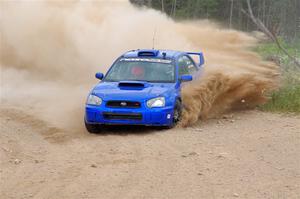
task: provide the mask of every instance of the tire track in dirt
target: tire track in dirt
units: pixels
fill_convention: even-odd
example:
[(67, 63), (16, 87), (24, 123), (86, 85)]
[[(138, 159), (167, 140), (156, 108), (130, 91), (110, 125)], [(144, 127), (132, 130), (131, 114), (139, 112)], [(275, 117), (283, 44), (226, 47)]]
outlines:
[(66, 132), (66, 130), (53, 126), (50, 125), (46, 122), (31, 114), (28, 114), (27, 112), (17, 108), (5, 107), (1, 106), (3, 107), (0, 107), (0, 114), (1, 120), (13, 120), (20, 123), (27, 125), (34, 129), (34, 131), (38, 132), (44, 139), (52, 143), (61, 143), (71, 140), (69, 139), (74, 139), (77, 135)]

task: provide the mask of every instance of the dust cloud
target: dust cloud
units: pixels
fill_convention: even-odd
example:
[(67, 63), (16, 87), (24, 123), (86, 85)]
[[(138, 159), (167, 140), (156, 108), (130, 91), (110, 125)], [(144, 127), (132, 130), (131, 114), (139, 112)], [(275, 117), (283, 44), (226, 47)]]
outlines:
[(209, 117), (237, 107), (252, 107), (265, 101), (265, 93), (275, 88), (277, 84), (277, 68), (274, 64), (262, 61), (257, 55), (249, 50), (258, 43), (255, 38), (245, 33), (224, 29), (208, 21), (195, 21), (175, 22), (160, 12), (144, 8), (136, 8), (126, 1), (102, 1), (96, 2), (68, 1), (64, 2), (42, 1), (0, 1), (0, 25), (1, 37), (0, 54), (1, 76), (1, 106), (19, 109), (37, 117), (56, 127), (72, 129), (82, 129), (84, 105), (87, 93), (97, 80), (93, 78), (95, 72), (106, 72), (113, 60), (126, 51), (133, 49), (151, 48), (153, 32), (156, 28), (155, 48), (194, 51), (203, 51), (206, 59), (203, 76), (183, 89), (183, 99), (185, 107), (181, 126), (193, 125), (198, 119)]

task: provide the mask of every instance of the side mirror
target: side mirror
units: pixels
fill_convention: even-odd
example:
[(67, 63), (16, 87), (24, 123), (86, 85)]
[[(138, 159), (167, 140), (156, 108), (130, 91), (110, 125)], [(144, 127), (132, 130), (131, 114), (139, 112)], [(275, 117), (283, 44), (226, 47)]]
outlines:
[(100, 80), (102, 80), (104, 76), (104, 74), (99, 72), (95, 74), (95, 77)]
[(182, 75), (180, 78), (181, 83), (182, 82), (186, 82), (194, 80), (193, 79), (192, 75)]

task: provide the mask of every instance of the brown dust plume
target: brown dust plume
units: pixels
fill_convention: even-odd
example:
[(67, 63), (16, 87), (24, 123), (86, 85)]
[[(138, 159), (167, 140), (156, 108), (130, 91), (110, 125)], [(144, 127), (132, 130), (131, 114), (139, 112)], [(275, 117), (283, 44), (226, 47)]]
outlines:
[(84, 104), (88, 92), (97, 82), (94, 78), (94, 73), (99, 71), (105, 72), (115, 58), (126, 51), (133, 49), (151, 48), (153, 32), (156, 28), (155, 48), (194, 51), (203, 51), (206, 61), (203, 76), (183, 89), (184, 115), (182, 122), (183, 126), (194, 124), (199, 119), (208, 117), (235, 108), (252, 107), (265, 102), (265, 94), (276, 87), (277, 68), (274, 64), (262, 61), (259, 56), (249, 50), (258, 43), (255, 38), (245, 33), (224, 29), (208, 21), (197, 21), (175, 22), (160, 12), (144, 8), (136, 8), (126, 1), (118, 1), (82, 2), (76, 1), (64, 2), (42, 1), (0, 1), (0, 27), (1, 37), (0, 54), (1, 76), (1, 107), (13, 107), (35, 116), (58, 128), (81, 129), (83, 124)]

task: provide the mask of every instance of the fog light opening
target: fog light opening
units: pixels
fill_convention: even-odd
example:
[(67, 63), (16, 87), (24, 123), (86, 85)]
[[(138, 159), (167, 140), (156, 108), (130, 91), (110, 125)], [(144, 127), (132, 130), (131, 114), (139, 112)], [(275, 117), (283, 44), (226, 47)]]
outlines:
[(170, 119), (171, 118), (171, 114), (167, 114), (167, 119)]

